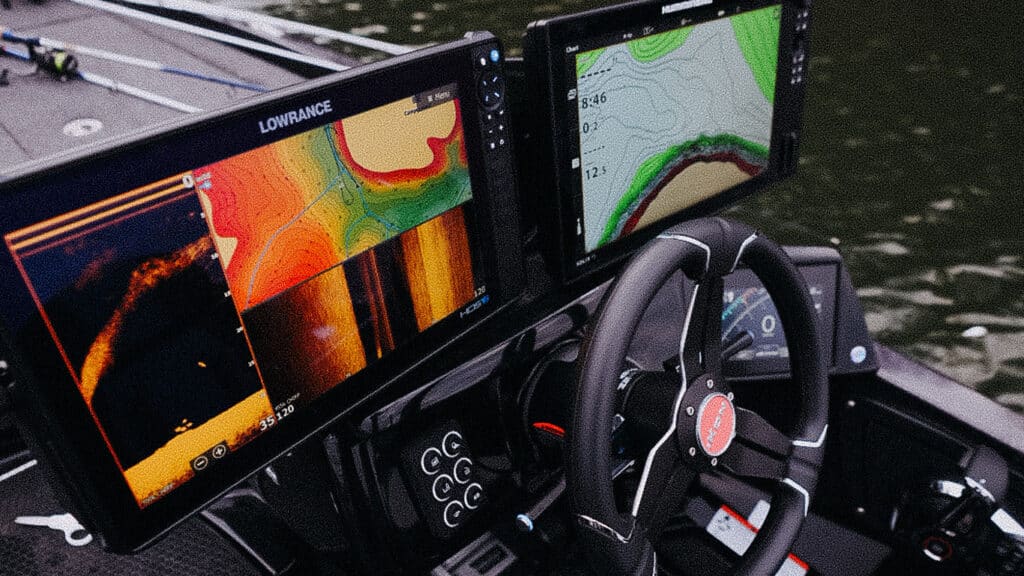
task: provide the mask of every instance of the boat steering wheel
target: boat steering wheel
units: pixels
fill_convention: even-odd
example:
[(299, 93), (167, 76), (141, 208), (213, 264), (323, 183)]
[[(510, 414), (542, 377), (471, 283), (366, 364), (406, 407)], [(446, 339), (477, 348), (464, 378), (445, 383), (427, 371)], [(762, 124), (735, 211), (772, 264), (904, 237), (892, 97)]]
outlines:
[[(823, 460), (828, 414), (828, 386), (825, 353), (814, 305), (801, 274), (779, 246), (742, 224), (719, 217), (682, 223), (661, 234), (638, 253), (606, 293), (585, 342), (578, 367), (578, 383), (567, 454), (567, 476), (571, 509), (585, 554), (601, 574), (657, 574), (657, 558), (653, 547), (669, 518), (684, 502), (688, 490), (701, 472), (720, 471), (741, 477), (775, 480), (770, 511), (759, 533), (733, 572), (736, 576), (762, 576), (775, 573), (784, 561), (807, 514)], [(631, 510), (619, 511), (614, 497), (611, 441), (614, 417), (619, 408), (617, 387), (631, 337), (655, 294), (678, 269), (695, 282), (680, 341), (681, 382), (662, 435), (647, 456)], [(786, 336), (798, 402), (794, 428), (785, 435), (751, 410), (735, 407), (731, 390), (723, 377), (721, 354), (721, 319), (724, 277), (741, 262), (750, 268), (765, 286), (776, 305)]]

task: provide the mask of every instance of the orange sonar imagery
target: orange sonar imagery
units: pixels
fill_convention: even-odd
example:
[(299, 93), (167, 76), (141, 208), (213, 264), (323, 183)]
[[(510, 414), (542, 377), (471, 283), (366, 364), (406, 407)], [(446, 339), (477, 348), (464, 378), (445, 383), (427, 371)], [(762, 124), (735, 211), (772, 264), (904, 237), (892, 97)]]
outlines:
[[(8, 234), (4, 238), (38, 309), (23, 338), (42, 351), (57, 348), (68, 371), (138, 506), (147, 506), (211, 467), (294, 412), (478, 299), (488, 298), (471, 240), (472, 193), (458, 101), (432, 98), (427, 108), (414, 96), (92, 204)], [(52, 369), (44, 378), (63, 378)]]
[(415, 227), (471, 199), (470, 182), (458, 100), (420, 109), (412, 97), (288, 138), (196, 170), (197, 184), (211, 217), (212, 229), (224, 261), (227, 277), (241, 312), (390, 238)]
[(363, 368), (376, 361), (469, 302), (475, 295), (474, 273), (463, 209), (457, 208), (393, 239), (382, 243), (244, 313), (244, 317), (269, 395), (296, 407), (306, 404)]
[(227, 285), (196, 194), (186, 184), (189, 175), (180, 175), (13, 233), (5, 238), (37, 303), (36, 339), (48, 337), (57, 345), (101, 433), (141, 507), (193, 476), (191, 463), (201, 452), (221, 443), (228, 452), (247, 440), (263, 417), (271, 413), (237, 312), (227, 292)]

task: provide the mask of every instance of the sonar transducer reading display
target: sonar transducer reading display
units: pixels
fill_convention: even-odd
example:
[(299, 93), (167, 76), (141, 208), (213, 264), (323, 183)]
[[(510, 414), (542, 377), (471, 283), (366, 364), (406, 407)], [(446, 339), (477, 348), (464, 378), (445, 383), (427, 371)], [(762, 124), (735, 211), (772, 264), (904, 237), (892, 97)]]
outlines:
[(14, 386), (15, 395), (38, 411), (25, 419), (68, 490), (72, 507), (116, 549), (136, 548), (305, 437), (513, 299), (520, 289), (517, 229), (503, 224), (515, 220), (510, 149), (489, 144), (485, 122), (502, 104), (478, 97), (479, 77), (501, 75), (500, 62), (481, 57), (499, 49), (488, 35), (373, 66), (143, 139), (127, 143), (3, 184), (0, 209), (3, 327), (19, 359), (19, 373), (33, 377)]
[(552, 135), (549, 185), (557, 192), (546, 206), (549, 218), (544, 224), (564, 279), (571, 280), (601, 268), (627, 253), (664, 227), (685, 217), (703, 216), (793, 170), (806, 58), (807, 12), (788, 3), (757, 2), (723, 3), (708, 1), (672, 3), (654, 2), (628, 4), (533, 24), (528, 35), (526, 60), (536, 90), (549, 100), (553, 115), (538, 132)]
[[(455, 85), (449, 85), (384, 105), (170, 177), (4, 235), (23, 279), (39, 305), (38, 314), (57, 347), (140, 506), (149, 505), (361, 370), (487, 292), (479, 267), (475, 265), (465, 206), (473, 198)], [(260, 129), (300, 120), (332, 107), (330, 99), (259, 122)], [(416, 104), (438, 94), (449, 94), (426, 105)]]

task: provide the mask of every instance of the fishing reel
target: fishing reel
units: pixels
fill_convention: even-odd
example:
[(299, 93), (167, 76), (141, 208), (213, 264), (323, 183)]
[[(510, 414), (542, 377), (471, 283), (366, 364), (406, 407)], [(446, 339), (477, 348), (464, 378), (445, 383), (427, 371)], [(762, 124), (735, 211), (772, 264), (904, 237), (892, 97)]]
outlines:
[(28, 45), (29, 54), (32, 62), (36, 64), (37, 68), (48, 73), (52, 76), (63, 81), (76, 76), (78, 71), (78, 60), (74, 55), (67, 51), (54, 49), (33, 45)]

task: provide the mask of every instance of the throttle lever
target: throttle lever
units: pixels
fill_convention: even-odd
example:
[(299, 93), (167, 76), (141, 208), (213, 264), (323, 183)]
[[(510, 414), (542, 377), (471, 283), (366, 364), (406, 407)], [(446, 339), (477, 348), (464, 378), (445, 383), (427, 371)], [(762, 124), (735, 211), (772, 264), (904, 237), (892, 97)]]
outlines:
[[(747, 348), (754, 342), (754, 338), (749, 331), (744, 331), (731, 338), (723, 346), (720, 353), (722, 361), (726, 361)], [(679, 356), (674, 356), (662, 362), (663, 367), (666, 371), (678, 374), (680, 370)]]

